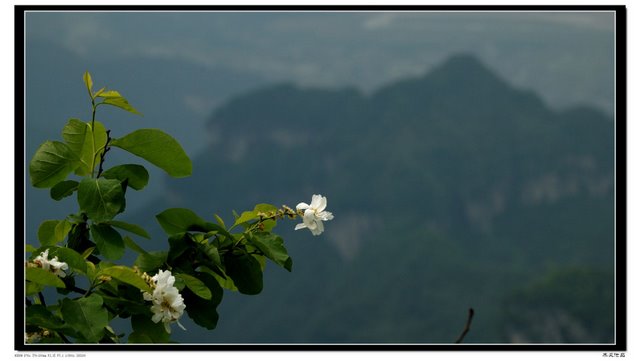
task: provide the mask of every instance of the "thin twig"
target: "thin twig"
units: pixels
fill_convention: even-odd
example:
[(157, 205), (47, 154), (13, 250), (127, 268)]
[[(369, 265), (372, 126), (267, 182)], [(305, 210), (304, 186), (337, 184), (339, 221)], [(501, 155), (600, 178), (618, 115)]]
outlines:
[(39, 298), (40, 304), (46, 307), (46, 303), (44, 298), (44, 294), (43, 296), (42, 292), (38, 292), (38, 296)]
[(473, 316), (474, 316), (474, 312), (473, 308), (469, 308), (468, 315), (468, 317), (464, 328), (461, 334), (455, 342), (456, 343), (461, 343), (464, 338), (468, 332), (469, 332)]
[(111, 141), (110, 134), (110, 130), (106, 130), (107, 139), (104, 147), (104, 151), (101, 153), (100, 157), (99, 170), (97, 175), (96, 178), (100, 177), (103, 171), (103, 165), (105, 160), (105, 156), (108, 151), (110, 150), (109, 143)]

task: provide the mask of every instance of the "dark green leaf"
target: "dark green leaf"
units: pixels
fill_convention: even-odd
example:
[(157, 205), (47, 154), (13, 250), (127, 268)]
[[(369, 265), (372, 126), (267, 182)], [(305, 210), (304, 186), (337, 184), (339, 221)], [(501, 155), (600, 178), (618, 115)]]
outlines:
[(133, 314), (131, 318), (131, 324), (134, 332), (131, 334), (135, 334), (134, 338), (135, 339), (129, 342), (140, 342), (140, 340), (145, 340), (150, 339), (154, 343), (165, 343), (169, 341), (169, 335), (166, 331), (162, 322), (154, 323), (151, 319), (150, 315)]
[(260, 264), (254, 257), (248, 254), (235, 255), (231, 253), (227, 253), (224, 258), (226, 273), (233, 281), (235, 285), (241, 293), (245, 294), (254, 295), (260, 293), (263, 287), (263, 276)]
[(165, 232), (170, 235), (192, 231), (207, 232), (215, 229), (211, 227), (212, 224), (205, 221), (191, 210), (183, 208), (172, 208), (164, 211), (157, 215), (156, 218)]
[(204, 282), (197, 278), (188, 274), (180, 273), (175, 275), (176, 279), (180, 278), (186, 286), (190, 290), (196, 295), (201, 298), (207, 300), (211, 300), (212, 295), (210, 290), (204, 283)]
[(36, 152), (29, 165), (29, 171), (32, 185), (37, 188), (48, 188), (53, 186), (66, 178), (68, 174), (75, 170), (79, 163), (78, 157), (65, 143), (54, 141), (47, 141), (40, 146)]
[(134, 263), (141, 271), (149, 273), (155, 271), (163, 266), (167, 259), (167, 251), (163, 252), (154, 252), (144, 253), (139, 255)]
[(127, 343), (131, 343), (135, 344), (138, 343), (145, 344), (149, 344), (153, 343), (153, 341), (150, 336), (141, 333), (136, 331), (135, 331), (130, 334), (128, 338)]
[(56, 185), (51, 188), (50, 193), (51, 198), (58, 201), (73, 194), (77, 190), (79, 183), (76, 181), (70, 180), (66, 180), (56, 184)]
[(122, 210), (125, 204), (125, 194), (122, 188), (120, 181), (100, 178), (98, 179), (84, 178), (80, 183), (78, 189), (78, 201), (81, 211), (87, 214), (88, 217), (97, 223), (109, 221)]
[(148, 184), (149, 178), (149, 173), (144, 166), (133, 164), (125, 164), (113, 167), (103, 172), (102, 177), (109, 179), (117, 179), (122, 182), (126, 180), (128, 186), (136, 190), (141, 190)]
[(202, 248), (204, 252), (211, 261), (218, 267), (222, 267), (222, 264), (218, 249), (214, 245), (208, 244), (203, 244)]
[(163, 170), (173, 177), (185, 177), (191, 175), (192, 171), (192, 165), (191, 161), (177, 141), (167, 134), (157, 129), (139, 129), (121, 138), (114, 140), (111, 145), (121, 148), (150, 162)]
[(146, 231), (141, 227), (137, 225), (124, 222), (120, 221), (112, 220), (111, 221), (105, 222), (105, 223), (117, 228), (124, 230), (137, 235), (145, 238), (150, 239), (151, 237), (147, 231)]
[(26, 280), (45, 286), (51, 286), (59, 288), (64, 288), (65, 286), (62, 280), (58, 276), (51, 272), (47, 270), (40, 268), (30, 267), (26, 267)]
[(133, 241), (130, 237), (124, 235), (123, 240), (125, 244), (125, 245), (137, 253), (142, 254), (147, 254), (148, 252), (146, 251)]
[(93, 129), (91, 123), (86, 123), (76, 119), (70, 119), (63, 129), (62, 136), (66, 143), (73, 152), (78, 155), (80, 163), (74, 173), (81, 176), (91, 175), (98, 163), (98, 157), (107, 141), (107, 135), (106, 130), (103, 124), (97, 121), (93, 121)]
[(112, 260), (116, 260), (120, 258), (124, 255), (125, 249), (124, 242), (121, 235), (114, 229), (110, 226), (105, 224), (93, 224), (90, 228), (92, 237), (100, 254), (106, 258)]
[(97, 342), (104, 336), (104, 329), (108, 324), (108, 316), (107, 311), (103, 306), (103, 300), (99, 295), (95, 294), (75, 300), (71, 300), (66, 298), (62, 300), (61, 312), (63, 317), (67, 324), (83, 336), (85, 342)]
[(274, 234), (263, 232), (259, 232), (252, 234), (249, 238), (250, 242), (262, 252), (268, 258), (289, 271), (291, 271), (292, 264), (292, 260), (284, 246), (284, 242), (282, 238)]
[(26, 321), (27, 325), (34, 325), (51, 330), (55, 330), (64, 327), (64, 321), (52, 313), (43, 305), (37, 304), (26, 307)]
[(193, 242), (189, 234), (183, 233), (185, 234), (176, 234), (170, 237), (168, 241), (169, 243), (169, 249), (167, 259), (169, 263), (174, 263), (185, 251), (189, 250), (193, 246)]
[(113, 266), (103, 269), (102, 269), (101, 273), (112, 277), (120, 281), (131, 285), (143, 291), (152, 292), (149, 286), (142, 278), (142, 277), (130, 268), (123, 266)]
[(222, 299), (223, 293), (222, 289), (214, 277), (208, 273), (198, 272), (194, 275), (210, 290), (211, 294), (210, 299), (203, 299), (192, 292), (190, 288), (186, 288), (182, 293), (187, 306), (185, 310), (190, 318), (198, 325), (210, 330), (216, 328), (219, 316), (216, 310)]
[(104, 98), (102, 104), (106, 104), (114, 106), (130, 112), (136, 114), (143, 115), (140, 113), (128, 103), (128, 101), (118, 92), (114, 90), (110, 90), (108, 91), (104, 91), (96, 95), (96, 97)]

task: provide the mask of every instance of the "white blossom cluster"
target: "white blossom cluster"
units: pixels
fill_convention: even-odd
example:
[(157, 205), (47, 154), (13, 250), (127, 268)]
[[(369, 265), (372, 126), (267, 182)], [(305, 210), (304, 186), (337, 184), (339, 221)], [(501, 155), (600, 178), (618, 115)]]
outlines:
[(49, 249), (47, 249), (34, 259), (33, 263), (44, 269), (52, 272), (56, 275), (62, 278), (66, 276), (66, 273), (63, 271), (68, 269), (67, 263), (58, 261), (57, 255), (50, 260), (48, 258)]
[(332, 220), (334, 217), (332, 213), (325, 210), (327, 203), (327, 198), (319, 195), (314, 194), (310, 205), (303, 202), (299, 203), (296, 208), (299, 212), (303, 212), (303, 223), (297, 224), (295, 230), (307, 228), (311, 231), (314, 236), (319, 235), (324, 232), (324, 226), (322, 222), (325, 221)]
[(153, 281), (153, 293), (143, 292), (143, 298), (147, 301), (152, 301), (151, 311), (153, 312), (152, 321), (155, 323), (162, 321), (167, 332), (171, 334), (170, 324), (176, 322), (181, 329), (186, 330), (180, 323), (179, 319), (182, 315), (186, 307), (183, 299), (178, 290), (174, 285), (175, 277), (171, 275), (170, 271), (165, 271), (159, 270), (157, 274), (150, 279)]

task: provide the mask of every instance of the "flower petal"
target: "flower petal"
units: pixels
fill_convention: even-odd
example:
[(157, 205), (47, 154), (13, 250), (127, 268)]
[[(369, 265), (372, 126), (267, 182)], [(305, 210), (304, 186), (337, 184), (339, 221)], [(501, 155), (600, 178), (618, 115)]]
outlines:
[(325, 221), (332, 220), (334, 217), (332, 213), (330, 212), (324, 211), (319, 215), (322, 220)]
[(321, 204), (322, 198), (324, 198), (320, 195), (313, 194), (312, 199), (310, 207), (314, 209), (318, 209)]
[(326, 208), (327, 204), (327, 198), (321, 196), (320, 199), (319, 204), (316, 208), (316, 211), (321, 212)]
[(296, 225), (294, 229), (295, 230), (304, 229), (302, 228), (307, 228), (307, 227), (304, 223), (300, 223)]
[(302, 202), (300, 203), (296, 206), (297, 211), (298, 210), (305, 210), (309, 208), (310, 206), (307, 204), (303, 202)]

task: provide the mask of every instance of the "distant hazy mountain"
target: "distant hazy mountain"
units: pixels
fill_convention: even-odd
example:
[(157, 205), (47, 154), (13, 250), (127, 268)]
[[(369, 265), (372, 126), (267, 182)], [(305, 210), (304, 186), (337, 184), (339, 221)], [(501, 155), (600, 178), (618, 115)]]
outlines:
[[(207, 125), (212, 140), (206, 150), (194, 157), (194, 176), (169, 183), (166, 196), (148, 206), (148, 228), (156, 228), (150, 216), (169, 206), (187, 206), (210, 218), (214, 212), (228, 219), (231, 208), (241, 212), (259, 202), (294, 205), (301, 201), (309, 202), (313, 192), (327, 195), (335, 219), (327, 224), (324, 236), (315, 238), (305, 232), (293, 232), (293, 223), (282, 222), (276, 230), (284, 236), (294, 261), (292, 274), (268, 269), (264, 293), (255, 297), (227, 294), (219, 311), (221, 318), (217, 329), (208, 334), (175, 333), (175, 340), (197, 342), (452, 342), (463, 326), (468, 306), (478, 312), (467, 342), (611, 342), (613, 335), (613, 240), (614, 121), (599, 111), (585, 107), (559, 111), (548, 108), (535, 93), (512, 87), (472, 56), (459, 54), (420, 78), (401, 80), (366, 96), (353, 89), (301, 88), (286, 84), (265, 87), (233, 98), (217, 110)], [(575, 273), (574, 287), (590, 287), (590, 292), (564, 294), (553, 289), (569, 282)], [(541, 288), (556, 298), (526, 303), (528, 291)], [(555, 330), (546, 339), (544, 329)], [(548, 315), (525, 318), (525, 314)], [(585, 270), (573, 273), (566, 268)]]

